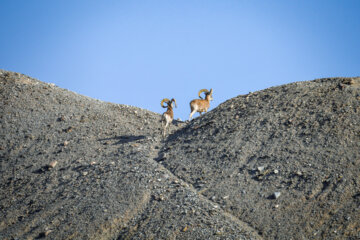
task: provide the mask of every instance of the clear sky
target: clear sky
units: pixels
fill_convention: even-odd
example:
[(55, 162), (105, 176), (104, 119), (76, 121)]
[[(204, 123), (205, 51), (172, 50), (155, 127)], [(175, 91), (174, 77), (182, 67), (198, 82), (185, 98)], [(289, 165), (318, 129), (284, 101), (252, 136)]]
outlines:
[(116, 0), (0, 0), (0, 69), (15, 71), (81, 94), (105, 101), (136, 106), (160, 113), (164, 111), (159, 105), (162, 98), (176, 98), (179, 107), (175, 111), (175, 118), (188, 119), (190, 100), (197, 98), (197, 92), (203, 88), (213, 88), (214, 92), (210, 110), (226, 100), (238, 95), (292, 82), (310, 80), (323, 77), (352, 76), (360, 76), (360, 0), (354, 0), (175, 0)]

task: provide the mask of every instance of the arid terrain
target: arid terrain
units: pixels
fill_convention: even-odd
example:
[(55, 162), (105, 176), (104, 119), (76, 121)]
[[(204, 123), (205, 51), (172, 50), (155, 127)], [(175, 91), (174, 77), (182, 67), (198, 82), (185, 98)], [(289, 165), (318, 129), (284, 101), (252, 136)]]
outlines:
[(170, 128), (170, 134), (164, 139), (161, 134), (161, 115), (136, 107), (99, 101), (17, 73), (0, 70), (1, 125), (0, 138), (0, 239), (231, 239), (360, 239), (360, 78), (333, 78), (291, 83), (232, 98), (189, 122), (175, 121)]

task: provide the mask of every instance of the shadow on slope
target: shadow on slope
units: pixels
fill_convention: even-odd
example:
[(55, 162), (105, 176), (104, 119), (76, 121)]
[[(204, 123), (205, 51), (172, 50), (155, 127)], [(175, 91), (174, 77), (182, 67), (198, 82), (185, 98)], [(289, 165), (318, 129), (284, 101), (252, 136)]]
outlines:
[[(134, 107), (98, 101), (19, 74), (0, 70), (0, 97), (3, 104), (0, 110), (1, 129), (0, 148), (0, 239), (32, 239), (45, 237), (51, 239), (167, 239), (171, 238), (190, 239), (218, 239), (218, 236), (241, 239), (259, 239), (256, 233), (244, 224), (214, 207), (213, 203), (200, 196), (191, 188), (153, 160), (157, 155), (161, 142), (160, 115)], [(178, 127), (171, 126), (172, 130)]]
[(113, 145), (129, 143), (132, 142), (145, 139), (147, 137), (143, 135), (136, 136), (126, 135), (124, 136), (115, 136), (115, 137), (99, 139), (99, 141), (104, 142), (104, 144), (108, 144), (108, 142), (112, 140), (116, 140), (118, 142), (114, 143), (113, 144)]

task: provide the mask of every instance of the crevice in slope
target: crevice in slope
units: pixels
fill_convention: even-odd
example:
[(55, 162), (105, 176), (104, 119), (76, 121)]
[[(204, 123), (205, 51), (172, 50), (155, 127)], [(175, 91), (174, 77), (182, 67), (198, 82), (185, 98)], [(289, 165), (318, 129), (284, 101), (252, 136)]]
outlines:
[(237, 217), (223, 209), (215, 202), (209, 199), (201, 193), (204, 191), (198, 191), (192, 184), (185, 181), (184, 179), (177, 175), (169, 169), (166, 168), (162, 163), (162, 161), (166, 160), (166, 156), (162, 153), (166, 146), (168, 139), (174, 139), (179, 134), (186, 128), (188, 128), (189, 124), (188, 122), (186, 125), (182, 126), (175, 131), (170, 134), (167, 138), (162, 140), (155, 143), (156, 147), (152, 148), (155, 150), (150, 153), (149, 157), (149, 161), (155, 162), (159, 166), (162, 171), (165, 171), (179, 182), (180, 185), (187, 188), (193, 192), (198, 196), (200, 200), (210, 204), (211, 205), (224, 216), (234, 222), (238, 225), (243, 229), (254, 234), (259, 238), (262, 238), (260, 233), (254, 228), (247, 223), (241, 220)]

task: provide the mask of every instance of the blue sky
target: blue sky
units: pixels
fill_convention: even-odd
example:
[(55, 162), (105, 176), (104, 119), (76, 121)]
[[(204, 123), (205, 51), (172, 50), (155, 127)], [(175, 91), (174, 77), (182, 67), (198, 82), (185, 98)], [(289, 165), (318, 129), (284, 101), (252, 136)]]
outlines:
[(244, 0), (182, 0), (152, 1), (68, 0), (2, 0), (0, 4), (0, 68), (25, 74), (45, 82), (54, 83), (58, 86), (91, 97), (105, 101), (136, 106), (160, 113), (164, 111), (159, 105), (162, 98), (176, 98), (179, 107), (175, 111), (175, 118), (189, 119), (189, 101), (197, 97), (197, 91), (203, 88), (214, 88), (214, 100), (211, 104), (210, 110), (226, 100), (238, 95), (292, 82), (310, 80), (317, 78), (343, 76), (360, 76), (360, 0), (296, 0), (292, 1)]

